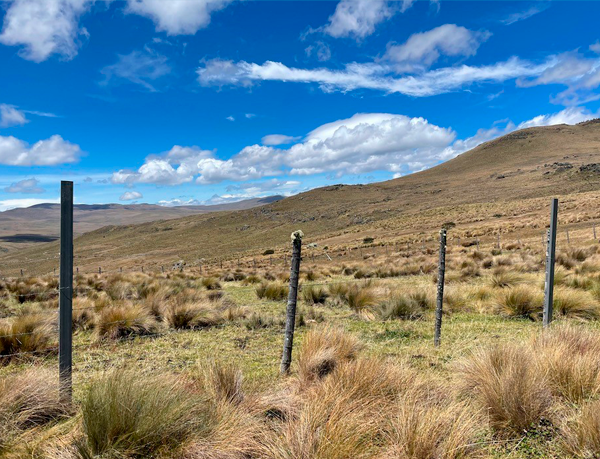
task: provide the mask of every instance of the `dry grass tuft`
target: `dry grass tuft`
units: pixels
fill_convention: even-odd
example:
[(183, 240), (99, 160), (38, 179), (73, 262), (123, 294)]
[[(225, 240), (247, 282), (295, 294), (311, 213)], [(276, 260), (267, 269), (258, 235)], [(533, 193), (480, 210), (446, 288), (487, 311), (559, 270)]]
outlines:
[(96, 455), (104, 457), (155, 457), (166, 451), (174, 452), (195, 435), (204, 436), (210, 431), (213, 422), (211, 414), (205, 400), (197, 394), (192, 393), (181, 380), (166, 374), (142, 377), (136, 372), (115, 370), (100, 377), (93, 381), (83, 399), (81, 405), (83, 428), (85, 435), (85, 442), (80, 448), (92, 456)]
[(520, 285), (515, 287), (503, 289), (497, 293), (494, 306), (496, 312), (506, 317), (515, 318), (526, 318), (532, 320), (538, 320), (541, 316), (543, 305), (543, 295), (533, 287), (529, 286)]
[(281, 283), (274, 282), (266, 283), (263, 282), (257, 286), (255, 290), (258, 298), (261, 299), (266, 299), (274, 301), (282, 301), (288, 298), (289, 288), (285, 284)]
[(17, 374), (0, 377), (0, 455), (22, 431), (29, 429), (65, 418), (68, 413), (67, 407), (59, 401), (58, 379), (55, 372), (45, 369), (31, 368)]
[(363, 346), (355, 337), (346, 333), (341, 329), (330, 327), (312, 328), (305, 336), (299, 352), (297, 361), (298, 369), (298, 376), (299, 380), (303, 385), (322, 378), (329, 374), (344, 361), (354, 360), (357, 356)]
[(600, 457), (600, 400), (595, 400), (585, 405), (575, 419), (565, 425), (562, 429), (562, 445), (565, 452), (573, 457), (591, 459)]
[(589, 293), (584, 291), (564, 287), (555, 289), (554, 296), (553, 307), (557, 315), (578, 319), (587, 320), (595, 320), (600, 318), (600, 305), (596, 299)]
[(19, 357), (27, 357), (27, 355), (21, 356), (15, 354), (27, 353), (30, 356), (37, 354), (43, 354), (55, 349), (53, 342), (54, 335), (53, 328), (48, 321), (48, 317), (41, 314), (24, 314), (0, 323), (0, 363), (7, 363)]
[(552, 401), (551, 394), (546, 376), (537, 366), (535, 354), (527, 346), (501, 345), (488, 349), (480, 349), (460, 363), (457, 368), (459, 376), (459, 389), (464, 395), (474, 397), (488, 418), (491, 427), (501, 435), (518, 436), (535, 427), (548, 415)]
[(113, 339), (120, 339), (138, 335), (146, 335), (156, 333), (159, 329), (159, 324), (149, 309), (138, 304), (126, 304), (128, 303), (117, 306), (112, 306), (105, 309), (98, 315), (95, 329), (96, 335), (98, 340)]

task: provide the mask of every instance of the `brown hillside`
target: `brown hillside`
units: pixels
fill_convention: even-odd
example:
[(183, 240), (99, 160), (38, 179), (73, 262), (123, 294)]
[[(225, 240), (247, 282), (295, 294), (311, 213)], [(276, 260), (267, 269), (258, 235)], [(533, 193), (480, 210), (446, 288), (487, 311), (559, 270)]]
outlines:
[[(504, 226), (540, 235), (547, 216), (547, 196), (561, 196), (574, 204), (561, 207), (561, 217), (565, 223), (600, 218), (591, 212), (598, 207), (600, 184), (600, 122), (594, 121), (574, 126), (562, 125), (521, 130), (484, 144), (449, 161), (425, 171), (381, 183), (351, 186), (335, 185), (314, 190), (255, 209), (192, 216), (174, 220), (123, 226), (109, 226), (80, 236), (76, 241), (76, 264), (91, 269), (101, 265), (107, 267), (155, 266), (182, 259), (195, 264), (199, 259), (232, 258), (240, 254), (260, 254), (265, 248), (287, 247), (290, 231), (300, 228), (304, 230), (308, 241), (340, 247), (357, 244), (366, 234), (381, 240), (397, 241), (408, 238), (419, 239), (434, 233), (444, 221), (452, 221), (458, 224), (454, 234), (490, 234)], [(58, 244), (50, 243), (4, 257), (3, 263), (10, 271), (22, 266), (30, 269), (50, 271), (57, 263)]]

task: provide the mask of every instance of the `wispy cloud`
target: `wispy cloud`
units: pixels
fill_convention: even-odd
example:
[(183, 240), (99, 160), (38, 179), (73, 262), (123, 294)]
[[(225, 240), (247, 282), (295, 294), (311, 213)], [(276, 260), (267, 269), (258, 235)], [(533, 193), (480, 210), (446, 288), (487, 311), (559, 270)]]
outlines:
[(126, 55), (118, 55), (116, 63), (103, 68), (100, 72), (104, 75), (104, 79), (100, 82), (102, 85), (117, 84), (127, 81), (134, 84), (139, 85), (152, 92), (156, 92), (155, 82), (162, 77), (169, 74), (171, 70), (167, 57), (147, 47), (140, 51), (133, 51)]
[(508, 16), (500, 20), (499, 22), (506, 25), (510, 25), (527, 19), (550, 8), (552, 2), (548, 1), (543, 1), (530, 6), (524, 10), (509, 14)]

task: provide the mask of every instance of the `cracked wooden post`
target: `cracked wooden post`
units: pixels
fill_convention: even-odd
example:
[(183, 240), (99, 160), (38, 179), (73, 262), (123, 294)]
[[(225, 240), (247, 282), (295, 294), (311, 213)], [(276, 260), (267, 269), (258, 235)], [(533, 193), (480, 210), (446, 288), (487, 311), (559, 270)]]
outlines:
[(543, 320), (543, 326), (548, 327), (552, 320), (553, 310), (554, 271), (556, 243), (557, 222), (558, 204), (558, 199), (552, 199), (551, 205), (550, 226), (547, 234), (546, 257), (546, 266), (545, 289), (544, 301)]
[(444, 276), (445, 278), (445, 261), (446, 245), (447, 231), (445, 227), (440, 230), (440, 245), (438, 274), (437, 291), (437, 300), (435, 316), (434, 346), (438, 347), (440, 344), (442, 320), (443, 308)]
[(287, 374), (291, 365), (293, 341), (295, 326), (298, 286), (301, 257), (301, 248), (303, 235), (302, 231), (299, 230), (292, 233), (291, 237), (293, 249), (290, 274), (288, 299), (286, 311), (286, 322), (284, 344), (280, 372), (283, 374)]

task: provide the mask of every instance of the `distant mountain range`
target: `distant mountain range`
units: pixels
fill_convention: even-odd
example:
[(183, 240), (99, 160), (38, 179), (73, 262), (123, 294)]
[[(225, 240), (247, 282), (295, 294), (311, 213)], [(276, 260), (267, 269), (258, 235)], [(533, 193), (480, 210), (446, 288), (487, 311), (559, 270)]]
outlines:
[[(232, 203), (213, 205), (185, 206), (169, 207), (147, 204), (130, 204), (126, 205), (116, 204), (78, 204), (74, 206), (74, 232), (78, 235), (109, 225), (122, 225), (142, 223), (179, 218), (187, 216), (215, 212), (249, 209), (267, 204), (283, 199), (282, 195), (250, 199)], [(0, 248), (5, 250), (10, 249), (21, 248), (34, 244), (55, 241), (60, 235), (60, 204), (44, 203), (25, 208), (19, 208), (0, 212)]]

